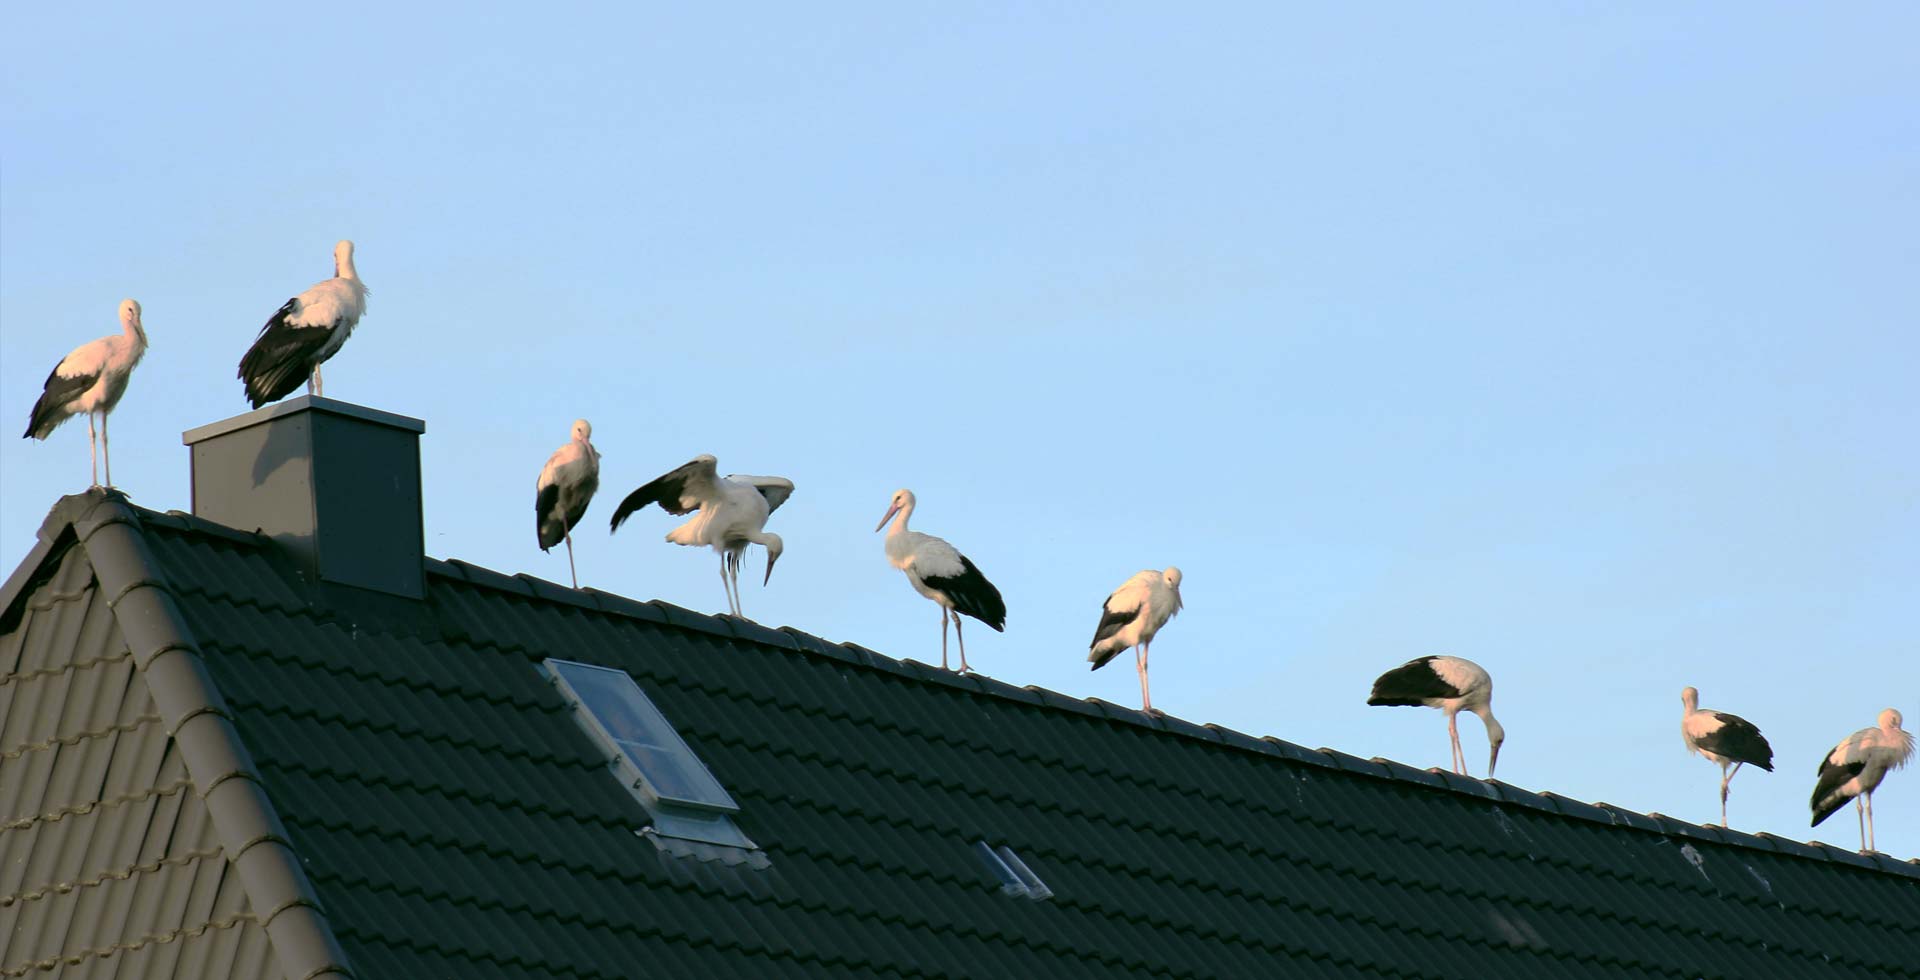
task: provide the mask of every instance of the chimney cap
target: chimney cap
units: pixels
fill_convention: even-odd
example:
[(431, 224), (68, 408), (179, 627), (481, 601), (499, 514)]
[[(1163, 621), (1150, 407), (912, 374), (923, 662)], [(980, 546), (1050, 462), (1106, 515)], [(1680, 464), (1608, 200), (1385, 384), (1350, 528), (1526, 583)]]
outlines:
[(309, 410), (329, 413), (416, 433), (425, 433), (425, 423), (421, 420), (319, 396), (303, 394), (299, 396), (243, 414), (186, 431), (182, 434), (183, 444), (190, 446), (209, 439), (266, 422), (279, 417)]

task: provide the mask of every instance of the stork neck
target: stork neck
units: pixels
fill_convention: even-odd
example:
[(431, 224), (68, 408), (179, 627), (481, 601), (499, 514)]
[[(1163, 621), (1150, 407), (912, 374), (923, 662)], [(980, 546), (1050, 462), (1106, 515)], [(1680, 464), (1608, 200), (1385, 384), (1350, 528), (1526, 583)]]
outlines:
[(351, 255), (336, 258), (336, 277), (351, 280), (357, 280), (357, 275)]
[(913, 505), (908, 505), (901, 508), (889, 527), (887, 535), (890, 538), (906, 533), (909, 529), (908, 525), (913, 509)]
[(147, 337), (138, 317), (123, 317), (123, 336), (134, 345), (139, 348), (144, 348), (148, 345)]

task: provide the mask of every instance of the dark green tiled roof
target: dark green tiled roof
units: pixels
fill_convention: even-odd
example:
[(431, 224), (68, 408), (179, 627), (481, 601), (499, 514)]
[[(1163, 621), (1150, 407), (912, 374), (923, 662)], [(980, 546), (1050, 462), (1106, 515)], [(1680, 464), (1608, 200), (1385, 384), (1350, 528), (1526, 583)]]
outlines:
[[(424, 603), (335, 592), (318, 602), (278, 568), (271, 546), (183, 516), (135, 513), (357, 977), (1148, 977), (1920, 977), (1920, 867), (1703, 827), (1248, 736), (903, 662), (809, 636), (433, 561)], [(550, 656), (628, 671), (742, 806), (738, 822), (772, 862), (764, 869), (665, 854), (636, 830), (648, 821), (535, 666)], [(1011, 846), (1054, 892), (1044, 902), (1006, 896), (970, 848), (978, 840)]]

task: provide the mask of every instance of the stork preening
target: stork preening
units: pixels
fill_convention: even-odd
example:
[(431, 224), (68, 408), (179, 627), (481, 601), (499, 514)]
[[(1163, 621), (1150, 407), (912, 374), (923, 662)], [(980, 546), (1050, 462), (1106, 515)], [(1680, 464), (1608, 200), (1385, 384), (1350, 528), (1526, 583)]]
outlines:
[(1817, 826), (1851, 799), (1855, 802), (1860, 828), (1863, 852), (1877, 849), (1873, 838), (1872, 794), (1890, 770), (1905, 766), (1915, 752), (1914, 736), (1901, 728), (1903, 717), (1899, 711), (1888, 707), (1879, 714), (1876, 727), (1859, 730), (1833, 748), (1819, 766), (1817, 784), (1810, 799), (1812, 814), (1811, 826)]
[[(143, 327), (141, 305), (131, 298), (123, 300), (118, 307), (122, 333), (99, 338), (77, 347), (58, 362), (46, 380), (43, 391), (32, 410), (24, 437), (44, 440), (72, 415), (87, 414), (92, 465), (91, 486), (99, 488), (101, 464), (105, 463), (107, 487), (112, 485), (107, 429), (108, 417), (123, 395), (133, 370), (146, 352), (149, 343)], [(99, 420), (96, 434), (95, 415)]]
[(562, 541), (566, 544), (573, 587), (578, 588), (570, 531), (582, 518), (598, 488), (600, 455), (590, 441), (592, 429), (588, 420), (580, 419), (573, 423), (569, 442), (555, 451), (545, 463), (536, 481), (536, 522), (538, 542), (543, 553)]
[(1130, 577), (1106, 599), (1088, 655), (1091, 670), (1097, 670), (1130, 647), (1136, 651), (1136, 667), (1141, 687), (1143, 711), (1152, 711), (1148, 679), (1148, 662), (1151, 642), (1158, 632), (1182, 607), (1180, 588), (1183, 573), (1176, 567), (1168, 567), (1165, 571), (1143, 570)]
[(1687, 749), (1719, 765), (1723, 773), (1720, 789), (1723, 828), (1728, 826), (1727, 807), (1730, 780), (1745, 763), (1772, 772), (1773, 751), (1756, 726), (1737, 715), (1698, 708), (1698, 690), (1690, 685), (1682, 690), (1683, 713), (1682, 734)]
[(243, 382), (246, 395), (254, 409), (284, 397), (306, 382), (310, 394), (323, 395), (320, 365), (338, 352), (366, 310), (367, 287), (359, 280), (353, 262), (353, 242), (344, 240), (335, 245), (335, 277), (318, 283), (287, 301), (263, 326), (256, 340), (240, 361), (237, 375)]
[(943, 538), (909, 530), (908, 524), (917, 502), (913, 492), (903, 488), (892, 495), (890, 507), (875, 531), (893, 522), (885, 540), (885, 552), (890, 563), (904, 573), (916, 591), (940, 605), (942, 620), (942, 669), (949, 669), (946, 638), (949, 616), (960, 648), (960, 672), (969, 672), (961, 629), (961, 613), (974, 617), (999, 632), (1004, 632), (1006, 608), (998, 589), (980, 573), (971, 561)]
[(1415, 659), (1380, 676), (1374, 683), (1368, 704), (1379, 706), (1426, 706), (1440, 709), (1446, 717), (1452, 749), (1454, 772), (1467, 776), (1466, 764), (1457, 729), (1457, 714), (1464, 709), (1481, 717), (1487, 732), (1490, 748), (1488, 778), (1492, 779), (1505, 732), (1491, 711), (1492, 681), (1487, 671), (1467, 659), (1450, 656), (1428, 656)]
[(715, 456), (703, 455), (635, 490), (621, 502), (611, 520), (611, 530), (617, 530), (631, 513), (652, 503), (677, 516), (698, 510), (693, 518), (665, 535), (665, 541), (682, 546), (711, 546), (721, 557), (721, 574), (732, 614), (745, 619), (739, 597), (738, 574), (741, 560), (750, 543), (759, 543), (766, 549), (767, 565), (763, 586), (769, 582), (773, 566), (784, 550), (781, 537), (763, 530), (770, 514), (791, 496), (795, 484), (782, 477), (739, 475), (717, 476)]

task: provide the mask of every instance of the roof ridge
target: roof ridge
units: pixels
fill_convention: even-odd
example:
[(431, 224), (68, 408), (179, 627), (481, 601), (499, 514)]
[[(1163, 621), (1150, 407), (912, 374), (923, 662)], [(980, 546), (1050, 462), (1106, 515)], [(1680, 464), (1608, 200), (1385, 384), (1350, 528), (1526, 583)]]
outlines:
[[(656, 600), (643, 602), (592, 588), (574, 590), (524, 573), (511, 576), (458, 559), (443, 561), (429, 559), (428, 572), (468, 586), (505, 592), (527, 601), (550, 599), (549, 592), (571, 593), (566, 604), (586, 607), (608, 615), (690, 628), (788, 650), (797, 650), (931, 684), (1074, 713), (1292, 761), (1525, 808), (1582, 821), (1672, 836), (1679, 835), (1721, 845), (1847, 865), (1920, 879), (1920, 857), (1904, 860), (1879, 852), (1867, 856), (1814, 842), (1799, 842), (1766, 833), (1752, 834), (1599, 802), (1591, 804), (1545, 790), (1536, 793), (1499, 780), (1480, 780), (1433, 767), (1422, 770), (1379, 756), (1364, 760), (1327, 747), (1313, 749), (1273, 736), (1254, 736), (1212, 723), (1195, 723), (1157, 710), (1149, 714), (1096, 698), (1078, 698), (1034, 685), (1016, 686), (981, 674), (957, 675), (911, 659), (896, 659), (851, 642), (835, 643), (791, 626), (773, 629), (728, 615), (706, 615)], [(513, 647), (494, 642), (499, 650)]]
[[(1156, 710), (1150, 714), (1096, 698), (1079, 698), (1033, 685), (1016, 686), (985, 675), (954, 674), (914, 660), (893, 658), (851, 642), (835, 643), (789, 625), (775, 629), (729, 615), (706, 615), (658, 600), (642, 601), (592, 588), (575, 589), (525, 573), (509, 575), (462, 560), (425, 558), (426, 573), (464, 585), (506, 593), (522, 600), (555, 602), (605, 614), (749, 641), (782, 650), (797, 650), (935, 685), (1139, 727), (1294, 762), (1522, 807), (1576, 820), (1855, 867), (1920, 879), (1920, 856), (1904, 860), (1882, 853), (1862, 854), (1819, 842), (1801, 842), (1764, 832), (1753, 834), (1598, 802), (1590, 803), (1546, 791), (1533, 792), (1498, 780), (1480, 780), (1432, 767), (1422, 770), (1380, 756), (1364, 759), (1326, 747), (1314, 749), (1273, 736), (1254, 736), (1212, 723), (1197, 723)], [(136, 515), (153, 515), (165, 526), (208, 533), (261, 548), (264, 539), (177, 510), (161, 514), (133, 505), (115, 490), (109, 493)], [(41, 531), (44, 540), (64, 505), (100, 494), (91, 490), (88, 495), (63, 498)], [(516, 648), (493, 640), (489, 645), (502, 651)], [(469, 637), (478, 644), (490, 638)]]

